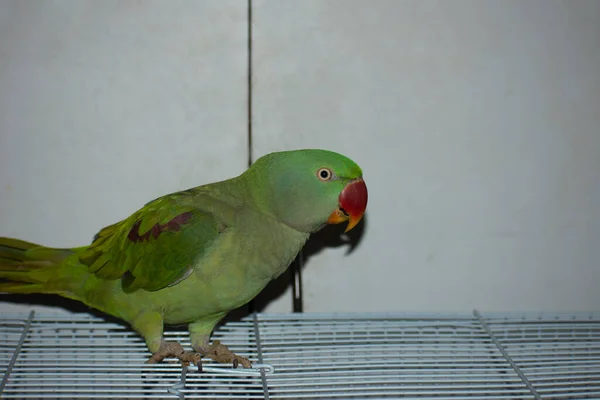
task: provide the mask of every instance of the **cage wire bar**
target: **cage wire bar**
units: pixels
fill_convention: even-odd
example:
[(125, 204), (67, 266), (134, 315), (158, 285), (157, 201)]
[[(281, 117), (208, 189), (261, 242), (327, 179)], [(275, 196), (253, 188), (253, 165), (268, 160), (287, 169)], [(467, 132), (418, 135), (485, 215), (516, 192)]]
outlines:
[[(149, 365), (143, 363), (149, 355), (142, 339), (128, 327), (86, 314), (5, 314), (0, 317), (0, 363), (3, 373), (0, 395), (2, 399), (59, 398), (250, 399), (364, 399), (387, 398), (418, 399), (600, 399), (600, 321), (598, 314), (512, 314), (478, 313), (469, 314), (253, 314), (239, 321), (228, 322), (215, 331), (212, 339), (219, 339), (237, 353), (247, 356), (257, 365), (251, 370), (234, 370), (229, 366), (206, 362), (202, 373), (174, 362)], [(186, 346), (190, 345), (186, 330), (166, 331), (167, 340), (179, 340)]]

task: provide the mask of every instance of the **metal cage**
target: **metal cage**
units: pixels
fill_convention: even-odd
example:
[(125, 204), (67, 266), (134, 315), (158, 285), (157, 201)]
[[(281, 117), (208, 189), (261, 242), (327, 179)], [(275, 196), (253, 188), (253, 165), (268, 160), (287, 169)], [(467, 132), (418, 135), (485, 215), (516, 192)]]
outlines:
[[(251, 370), (234, 370), (230, 367), (207, 362), (201, 374), (194, 367), (186, 368), (177, 363), (143, 364), (149, 354), (142, 339), (127, 327), (88, 315), (42, 314), (35, 313), (3, 315), (0, 320), (0, 363), (4, 372), (0, 390), (2, 399), (54, 398), (257, 399), (343, 398), (362, 399), (385, 398), (421, 399), (600, 399), (600, 321), (597, 314), (483, 314), (476, 311), (472, 315), (438, 314), (253, 314), (237, 322), (229, 322), (214, 332), (213, 339), (220, 339), (237, 353), (247, 356), (256, 364)], [(189, 346), (187, 331), (167, 331), (167, 337)]]

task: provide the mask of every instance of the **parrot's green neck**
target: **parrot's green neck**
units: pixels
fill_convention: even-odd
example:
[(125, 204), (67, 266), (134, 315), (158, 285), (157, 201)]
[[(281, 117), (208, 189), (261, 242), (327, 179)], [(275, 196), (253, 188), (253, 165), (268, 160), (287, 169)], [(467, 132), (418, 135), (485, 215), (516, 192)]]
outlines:
[(300, 173), (294, 168), (283, 165), (279, 159), (273, 160), (266, 156), (259, 160), (243, 174), (231, 180), (231, 186), (243, 189), (244, 193), (250, 204), (263, 214), (271, 217), (297, 231), (309, 234), (318, 231), (325, 224), (327, 217), (337, 206), (337, 195), (335, 191), (331, 196), (322, 198), (315, 197), (314, 194), (322, 191), (310, 191), (314, 176)]

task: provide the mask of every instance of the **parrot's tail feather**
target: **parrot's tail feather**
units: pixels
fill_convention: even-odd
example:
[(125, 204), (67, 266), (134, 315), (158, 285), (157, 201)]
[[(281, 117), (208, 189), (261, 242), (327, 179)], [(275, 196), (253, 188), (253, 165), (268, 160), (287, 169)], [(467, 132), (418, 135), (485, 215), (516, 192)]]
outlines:
[(56, 275), (57, 268), (65, 258), (73, 254), (73, 250), (69, 249), (53, 249), (16, 239), (0, 237), (0, 292), (9, 293), (51, 293), (56, 291), (51, 288), (47, 287), (46, 282)]
[(45, 292), (43, 284), (33, 284), (11, 283), (0, 283), (0, 293), (26, 294), (41, 293)]

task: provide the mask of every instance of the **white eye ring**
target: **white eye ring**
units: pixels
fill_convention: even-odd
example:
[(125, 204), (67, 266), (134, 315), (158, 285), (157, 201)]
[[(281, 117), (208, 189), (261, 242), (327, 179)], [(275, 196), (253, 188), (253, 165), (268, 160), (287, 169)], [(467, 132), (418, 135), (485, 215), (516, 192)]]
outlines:
[(331, 180), (333, 176), (333, 172), (328, 168), (320, 168), (317, 172), (317, 177), (322, 181), (327, 181)]

